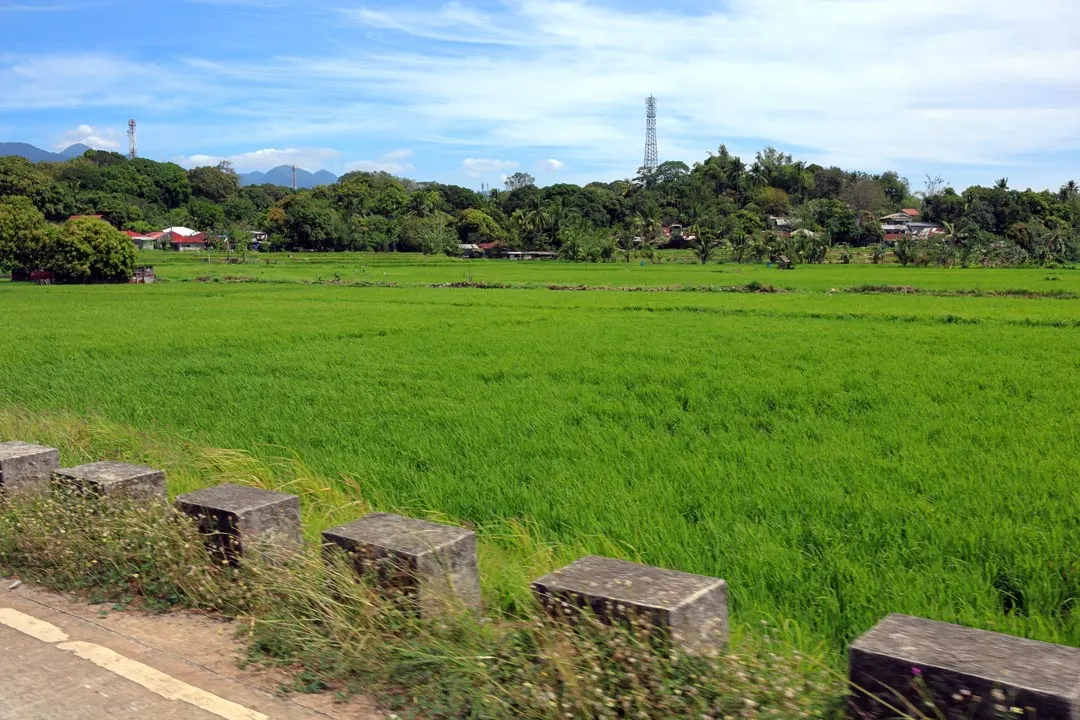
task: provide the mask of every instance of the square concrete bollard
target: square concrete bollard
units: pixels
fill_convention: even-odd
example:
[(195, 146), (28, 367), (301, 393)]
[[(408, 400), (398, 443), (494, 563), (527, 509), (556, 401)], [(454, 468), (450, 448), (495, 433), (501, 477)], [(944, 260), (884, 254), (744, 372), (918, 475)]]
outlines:
[(17, 441), (0, 442), (0, 490), (19, 491), (39, 488), (48, 484), (52, 474), (59, 466), (59, 457), (58, 450), (44, 446)]
[(445, 609), (447, 602), (461, 602), (468, 608), (479, 609), (482, 603), (477, 562), (475, 533), (460, 527), (444, 525), (385, 513), (373, 513), (353, 522), (323, 532), (324, 543), (330, 547), (336, 546), (348, 552), (358, 573), (372, 575), (380, 586), (391, 592), (400, 592), (415, 602), (421, 615), (430, 616)]
[(531, 583), (534, 596), (554, 617), (564, 617), (576, 608), (588, 609), (605, 622), (644, 622), (668, 635), (677, 647), (690, 655), (714, 655), (725, 651), (728, 634), (727, 607), (727, 588), (724, 580), (597, 556), (588, 556)]
[(223, 484), (179, 496), (176, 501), (177, 508), (198, 520), (200, 532), (208, 536), (208, 544), (234, 567), (246, 551), (250, 551), (261, 545), (292, 552), (300, 547), (302, 534), (299, 496), (233, 484)]
[(165, 472), (145, 466), (109, 461), (103, 461), (70, 468), (62, 468), (54, 472), (53, 477), (57, 482), (74, 487), (85, 492), (91, 492), (106, 497), (112, 497), (143, 501), (167, 501), (167, 492)]
[[(971, 628), (902, 615), (890, 615), (852, 644), (849, 650), (849, 678), (852, 685), (852, 718), (894, 718), (899, 710), (910, 715), (913, 707), (928, 717), (964, 720), (971, 718), (1018, 717), (1042, 720), (1075, 720), (1080, 717), (1080, 650)], [(931, 710), (925, 703), (928, 699), (937, 707)]]

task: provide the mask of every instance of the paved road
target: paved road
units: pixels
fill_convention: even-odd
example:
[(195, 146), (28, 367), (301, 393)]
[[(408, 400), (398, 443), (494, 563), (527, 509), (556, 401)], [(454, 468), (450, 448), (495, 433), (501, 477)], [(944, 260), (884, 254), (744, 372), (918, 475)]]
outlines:
[(270, 673), (251, 673), (237, 669), (232, 626), (197, 615), (151, 616), (129, 613), (99, 614), (99, 610), (30, 587), (8, 590), (9, 581), (0, 584), (0, 720), (331, 720), (338, 718), (374, 720), (380, 716), (361, 699), (342, 707), (326, 697), (292, 696), (280, 697), (272, 694), (284, 677)]

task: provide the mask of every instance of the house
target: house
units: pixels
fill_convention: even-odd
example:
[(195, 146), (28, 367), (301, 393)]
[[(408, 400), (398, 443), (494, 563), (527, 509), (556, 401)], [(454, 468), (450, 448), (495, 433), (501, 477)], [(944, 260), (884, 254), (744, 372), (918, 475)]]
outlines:
[(173, 238), (170, 243), (173, 250), (181, 252), (189, 252), (205, 250), (207, 245), (207, 235), (204, 233), (198, 233), (186, 237), (182, 236)]
[(161, 232), (163, 232), (163, 234), (170, 235), (174, 237), (191, 237), (199, 234), (197, 231), (181, 226), (167, 228)]
[(908, 231), (912, 234), (916, 235), (922, 238), (926, 238), (932, 235), (944, 234), (945, 230), (943, 226), (937, 223), (923, 222), (912, 222), (908, 224)]
[(491, 258), (504, 257), (504, 249), (500, 243), (496, 242), (492, 242), (488, 243), (479, 243), (478, 246), (485, 257)]
[(466, 258), (483, 257), (484, 252), (479, 244), (465, 243), (467, 244), (459, 244), (459, 249), (462, 257)]
[(558, 255), (556, 252), (544, 251), (510, 251), (506, 253), (506, 257), (511, 260), (539, 260), (543, 259), (552, 260), (557, 259)]
[(157, 246), (157, 240), (162, 235), (157, 232), (158, 238), (154, 238), (147, 234), (138, 233), (133, 231), (121, 231), (131, 239), (136, 248), (140, 250), (154, 250)]

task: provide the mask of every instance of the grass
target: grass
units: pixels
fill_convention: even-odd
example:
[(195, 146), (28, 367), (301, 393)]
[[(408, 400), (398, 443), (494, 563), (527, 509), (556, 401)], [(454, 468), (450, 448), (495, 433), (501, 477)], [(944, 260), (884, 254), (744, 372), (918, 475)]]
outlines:
[[(840, 662), (845, 644), (889, 612), (901, 612), (1080, 646), (1080, 622), (1073, 610), (1080, 587), (1078, 374), (1079, 300), (828, 291), (894, 284), (929, 291), (1078, 291), (1080, 284), (1073, 270), (941, 270), (875, 266), (802, 266), (788, 274), (758, 266), (512, 264), (398, 257), (309, 255), (264, 266), (200, 265), (194, 257), (153, 259), (168, 284), (83, 288), (0, 285), (5, 343), (0, 364), (0, 436), (61, 443), (69, 432), (84, 439), (70, 453), (150, 457), (167, 468), (175, 492), (231, 477), (302, 492), (309, 534), (373, 508), (470, 524), (480, 529), (484, 588), (491, 605), (511, 617), (528, 615), (527, 580), (589, 551), (728, 579), (735, 625), (751, 637), (764, 619), (781, 641)], [(782, 294), (581, 292), (432, 288), (425, 285), (471, 279), (495, 283), (659, 287), (767, 283), (796, 290)], [(400, 287), (305, 285), (318, 279), (360, 280), (379, 272)], [(202, 274), (262, 274), (260, 283), (183, 283)]]
[(858, 285), (917, 287), (925, 291), (949, 291), (960, 290), (982, 292), (1016, 290), (1080, 294), (1080, 271), (1066, 268), (918, 268), (895, 265), (801, 265), (789, 272), (762, 264), (713, 264), (702, 266), (682, 252), (663, 252), (659, 263), (643, 262), (600, 264), (553, 262), (515, 262), (503, 260), (457, 259), (440, 256), (425, 257), (406, 253), (266, 254), (251, 257), (246, 264), (225, 264), (223, 256), (213, 255), (209, 264), (204, 257), (165, 252), (142, 252), (139, 261), (154, 266), (159, 277), (176, 282), (229, 277), (270, 282), (357, 282), (417, 286), (466, 281), (534, 285), (638, 286), (643, 287), (673, 286), (696, 287), (741, 286), (754, 282), (805, 292), (821, 292)]
[(294, 669), (296, 691), (358, 690), (376, 698), (399, 718), (611, 718), (640, 717), (839, 718), (844, 708), (844, 682), (821, 663), (782, 646), (768, 635), (740, 639), (729, 654), (695, 659), (674, 652), (646, 626), (609, 627), (584, 614), (573, 626), (556, 622), (534, 611), (522, 618), (490, 617), (482, 619), (449, 603), (437, 615), (423, 618), (358, 578), (343, 555), (327, 558), (313, 543), (288, 556), (248, 552), (237, 570), (211, 560), (191, 520), (166, 505), (141, 506), (112, 499), (105, 501), (56, 488), (46, 493), (0, 497), (0, 573), (18, 572), (22, 577), (60, 589), (88, 594), (96, 602), (147, 603), (153, 608), (186, 607), (227, 613), (236, 617), (254, 662), (281, 664)]

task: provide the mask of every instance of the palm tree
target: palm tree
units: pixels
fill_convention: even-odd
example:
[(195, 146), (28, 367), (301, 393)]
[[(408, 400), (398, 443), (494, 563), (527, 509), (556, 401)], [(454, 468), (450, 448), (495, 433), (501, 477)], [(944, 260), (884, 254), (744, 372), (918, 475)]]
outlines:
[(710, 229), (704, 229), (700, 225), (696, 224), (690, 228), (690, 234), (695, 237), (693, 247), (696, 255), (702, 265), (707, 264), (711, 258), (712, 254), (719, 245), (719, 241), (716, 232)]
[(544, 231), (552, 225), (552, 219), (551, 215), (537, 197), (531, 209), (525, 210), (522, 220), (522, 226), (528, 235), (534, 238), (543, 235)]
[(1055, 217), (1048, 220), (1047, 231), (1041, 237), (1045, 258), (1051, 260), (1059, 260), (1065, 256), (1071, 234), (1071, 229), (1067, 223)]
[(1008, 178), (1003, 177), (998, 180), (995, 185), (995, 189), (1004, 190), (1008, 190)]
[(1059, 197), (1063, 202), (1067, 202), (1077, 197), (1080, 193), (1080, 188), (1075, 180), (1070, 180), (1061, 187), (1059, 193)]

